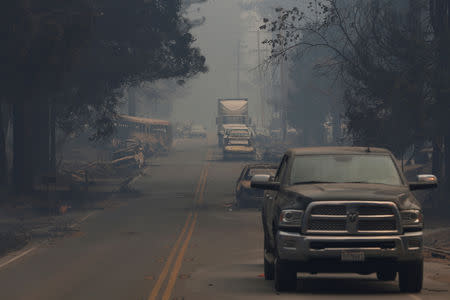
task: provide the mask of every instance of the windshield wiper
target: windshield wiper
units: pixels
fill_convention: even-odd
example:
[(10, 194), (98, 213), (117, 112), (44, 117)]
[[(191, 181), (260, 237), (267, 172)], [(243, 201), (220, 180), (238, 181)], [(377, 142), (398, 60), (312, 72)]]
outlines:
[(343, 182), (346, 183), (354, 183), (369, 184), (373, 184), (386, 185), (390, 185), (390, 184), (378, 182), (362, 181), (354, 181), (352, 182)]
[(310, 184), (330, 183), (335, 183), (337, 182), (321, 181), (303, 181), (301, 182), (296, 182), (292, 184), (295, 185)]
[(350, 182), (343, 182), (346, 183), (367, 183), (368, 184), (372, 182), (364, 181), (352, 181)]

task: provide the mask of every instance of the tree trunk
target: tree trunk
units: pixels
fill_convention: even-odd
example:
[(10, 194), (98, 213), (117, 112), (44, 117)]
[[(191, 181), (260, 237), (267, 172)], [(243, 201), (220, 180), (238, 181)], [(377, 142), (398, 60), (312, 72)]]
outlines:
[(442, 191), (440, 199), (439, 207), (442, 208), (450, 208), (450, 200), (448, 196), (450, 192), (450, 175), (449, 177), (450, 171), (450, 132), (447, 132), (447, 133), (444, 139), (444, 145), (443, 150), (444, 156), (443, 154), (444, 165), (441, 183), (441, 191)]
[(49, 109), (48, 105), (46, 101), (40, 101), (33, 104), (33, 109), (32, 122), (37, 125), (32, 127), (33, 132), (32, 137), (33, 151), (32, 155), (33, 159), (33, 174), (34, 182), (42, 183), (42, 177), (47, 175), (49, 167)]
[(32, 125), (30, 121), (31, 114), (30, 107), (25, 102), (21, 101), (14, 104), (13, 129), (13, 142), (14, 146), (13, 169), (13, 184), (15, 192), (19, 194), (30, 193), (33, 187), (33, 183), (32, 142)]
[(0, 185), (6, 185), (7, 183), (7, 164), (6, 145), (6, 128), (3, 116), (4, 116), (4, 106), (0, 104)]
[(130, 88), (129, 90), (128, 88), (128, 114), (131, 116), (136, 116), (136, 92), (134, 88)]
[(52, 103), (49, 108), (49, 112), (50, 116), (49, 123), (50, 144), (50, 148), (49, 150), (50, 154), (49, 161), (49, 169), (48, 171), (50, 175), (55, 176), (56, 176), (56, 118), (55, 105), (56, 104)]

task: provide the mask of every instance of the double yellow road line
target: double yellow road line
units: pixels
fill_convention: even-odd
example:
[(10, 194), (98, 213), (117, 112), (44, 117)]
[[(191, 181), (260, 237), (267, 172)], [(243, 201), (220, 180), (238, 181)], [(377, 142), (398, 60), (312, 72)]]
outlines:
[[(189, 214), (183, 227), (174, 245), (155, 285), (152, 290), (148, 300), (156, 300), (163, 285), (166, 279), (167, 275), (169, 275), (166, 287), (162, 295), (162, 300), (168, 300), (171, 295), (181, 268), (183, 259), (190, 241), (197, 221), (198, 215), (197, 207), (203, 203), (204, 195), (208, 173), (209, 162), (203, 168), (196, 189), (194, 196), (194, 211)], [(171, 265), (172, 266), (171, 272), (169, 273)], [(175, 259), (173, 266), (172, 265), (173, 260)]]

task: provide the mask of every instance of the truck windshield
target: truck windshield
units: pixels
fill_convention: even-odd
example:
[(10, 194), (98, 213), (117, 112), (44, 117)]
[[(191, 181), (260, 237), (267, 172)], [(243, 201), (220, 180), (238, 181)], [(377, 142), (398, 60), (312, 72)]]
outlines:
[(391, 157), (387, 155), (372, 155), (308, 155), (296, 156), (293, 165), (290, 178), (290, 184), (327, 183), (366, 183), (395, 185), (402, 185), (402, 181), (395, 165)]
[(230, 139), (228, 142), (229, 145), (245, 145), (243, 146), (249, 145), (249, 141), (246, 139)]
[(230, 137), (248, 137), (249, 135), (249, 134), (248, 130), (231, 130), (229, 133)]

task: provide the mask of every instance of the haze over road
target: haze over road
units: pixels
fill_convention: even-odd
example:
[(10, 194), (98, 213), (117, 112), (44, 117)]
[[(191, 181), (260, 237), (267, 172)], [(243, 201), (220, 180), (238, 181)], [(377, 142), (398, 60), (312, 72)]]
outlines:
[(104, 209), (89, 213), (77, 231), (63, 238), (38, 245), (29, 252), (8, 263), (7, 258), (0, 261), (0, 299), (193, 299), (197, 300), (222, 299), (335, 299), (340, 298), (363, 299), (450, 299), (449, 283), (440, 282), (436, 274), (448, 274), (450, 266), (443, 264), (427, 263), (423, 293), (414, 295), (399, 293), (396, 282), (379, 282), (374, 276), (342, 275), (300, 275), (296, 292), (277, 295), (273, 290), (272, 283), (263, 279), (263, 237), (259, 211), (255, 209), (228, 211), (226, 204), (232, 202), (235, 181), (244, 162), (222, 162), (217, 148), (199, 139), (179, 140), (169, 156), (161, 158), (146, 170), (146, 174), (137, 180), (133, 186), (141, 193), (136, 197), (116, 195)]
[[(250, 51), (256, 47), (255, 33), (251, 33), (249, 38), (248, 30), (252, 30), (243, 18), (239, 0), (229, 0), (225, 1), (210, 1), (193, 6), (189, 12), (188, 16), (194, 18), (205, 16), (206, 20), (204, 25), (193, 28), (193, 33), (197, 40), (196, 43), (201, 49), (209, 69), (208, 73), (200, 74), (195, 78), (187, 82), (186, 86), (181, 94), (179, 99), (175, 100), (172, 119), (177, 121), (184, 120), (192, 120), (203, 124), (212, 129), (215, 125), (215, 112), (217, 108), (217, 98), (228, 98), (237, 97), (237, 89), (236, 85), (237, 75), (237, 50), (239, 41), (241, 40), (240, 59), (240, 96), (251, 99), (251, 114), (259, 112), (257, 106), (259, 102), (258, 86), (253, 83), (256, 73), (248, 70), (256, 67), (255, 57), (256, 53)], [(249, 61), (251, 56), (253, 60)]]

